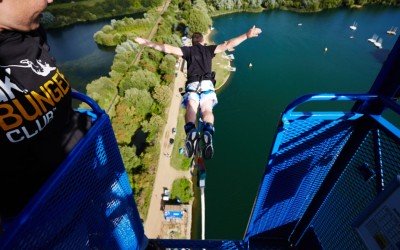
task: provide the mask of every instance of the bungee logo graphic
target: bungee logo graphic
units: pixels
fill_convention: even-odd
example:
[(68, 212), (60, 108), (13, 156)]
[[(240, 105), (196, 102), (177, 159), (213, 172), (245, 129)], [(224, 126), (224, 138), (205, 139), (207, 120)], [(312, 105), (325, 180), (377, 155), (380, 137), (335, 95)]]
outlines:
[[(54, 114), (57, 105), (64, 97), (70, 89), (70, 85), (62, 74), (57, 70), (44, 82), (39, 85), (40, 92), (33, 90), (26, 93), (17, 86), (6, 74), (4, 80), (0, 79), (0, 135), (5, 137), (3, 138), (12, 143), (17, 143), (34, 137), (40, 133), (54, 118)], [(24, 93), (23, 97), (16, 98), (14, 91), (20, 92)], [(53, 67), (48, 67), (49, 73), (51, 72)], [(6, 69), (7, 74), (11, 73), (10, 69)], [(45, 74), (44, 70), (39, 73)]]
[(12, 65), (0, 66), (0, 67), (5, 68), (10, 68), (14, 67), (23, 68), (29, 68), (36, 74), (42, 76), (47, 76), (51, 73), (50, 72), (56, 69), (56, 67), (52, 67), (47, 63), (42, 63), (42, 61), (40, 60), (36, 60), (36, 63), (33, 62), (27, 59), (24, 59), (20, 61), (21, 65)]

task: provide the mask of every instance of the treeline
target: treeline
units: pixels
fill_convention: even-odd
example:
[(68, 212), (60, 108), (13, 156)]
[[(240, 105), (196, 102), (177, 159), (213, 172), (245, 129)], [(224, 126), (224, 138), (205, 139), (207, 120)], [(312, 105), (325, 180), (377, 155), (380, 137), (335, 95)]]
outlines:
[(46, 28), (54, 28), (68, 25), (79, 22), (84, 22), (113, 17), (129, 15), (130, 14), (143, 12), (150, 8), (161, 5), (162, 0), (96, 0), (81, 0), (69, 1), (66, 0), (62, 1), (57, 1), (49, 6), (43, 15), (42, 22)]
[[(95, 100), (110, 116), (125, 167), (129, 176), (142, 219), (146, 217), (152, 190), (160, 152), (159, 143), (163, 129), (166, 123), (166, 108), (170, 103), (172, 92), (172, 84), (175, 79), (175, 71), (176, 57), (159, 52), (149, 48), (144, 48), (140, 60), (135, 61), (140, 49), (138, 44), (132, 42), (135, 36), (147, 37), (160, 15), (156, 10), (152, 9), (147, 12), (142, 19), (124, 18), (120, 20), (112, 20), (110, 24), (103, 27), (101, 31), (97, 32), (94, 36), (97, 43), (108, 46), (116, 46), (116, 54), (108, 77), (102, 77), (87, 85), (87, 94)], [(205, 11), (207, 19), (203, 22), (195, 22), (192, 17), (187, 16), (191, 13), (200, 13), (200, 8), (207, 10), (205, 2), (200, 0), (192, 5), (186, 5), (187, 1), (181, 0), (172, 0), (168, 8), (163, 14), (156, 33), (152, 40), (165, 43), (181, 46), (180, 38), (185, 27), (189, 24), (192, 30), (200, 29), (205, 31), (211, 23), (211, 19)], [(199, 18), (204, 16), (197, 14)]]
[(400, 0), (206, 0), (210, 14), (212, 15), (217, 15), (225, 12), (229, 12), (241, 10), (262, 9), (288, 9), (298, 11), (319, 11), (325, 9), (343, 7), (352, 7), (356, 5), (361, 6), (371, 4), (378, 4), (400, 6)]

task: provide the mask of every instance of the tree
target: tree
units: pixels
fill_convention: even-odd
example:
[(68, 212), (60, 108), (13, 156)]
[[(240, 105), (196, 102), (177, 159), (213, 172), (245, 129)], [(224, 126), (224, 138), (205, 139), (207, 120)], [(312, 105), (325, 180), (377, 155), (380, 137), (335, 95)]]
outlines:
[(117, 89), (114, 82), (112, 82), (110, 78), (104, 77), (102, 77), (98, 79), (93, 81), (89, 84), (86, 86), (87, 94), (92, 98), (104, 109), (108, 109), (110, 106), (114, 99), (117, 94)]
[(161, 75), (162, 74), (173, 74), (175, 70), (176, 59), (174, 56), (167, 54), (163, 59), (159, 67)]
[(191, 32), (196, 32), (205, 33), (208, 29), (212, 22), (211, 18), (209, 17), (207, 13), (201, 12), (201, 11), (197, 9), (193, 9), (189, 11), (188, 20), (187, 20), (189, 28), (190, 28)]
[(125, 98), (121, 98), (121, 100), (116, 107), (115, 115), (112, 120), (112, 124), (115, 135), (117, 140), (119, 144), (130, 144), (133, 136), (136, 131), (140, 126), (140, 122), (144, 118), (138, 114), (134, 106), (127, 100)]
[(250, 0), (249, 3), (250, 7), (255, 8), (261, 7), (261, 5), (263, 1), (261, 0)]
[(134, 107), (136, 110), (137, 114), (141, 116), (143, 118), (149, 113), (154, 102), (150, 94), (147, 90), (141, 90), (134, 88), (132, 88), (125, 91), (125, 96), (123, 99), (124, 103), (125, 101), (129, 107)]
[(161, 5), (162, 1), (163, 0), (141, 0), (141, 2), (142, 6), (147, 7), (155, 7)]
[(189, 203), (190, 200), (193, 196), (193, 192), (191, 186), (191, 182), (187, 179), (185, 178), (182, 178), (174, 180), (172, 187), (171, 194), (171, 198), (174, 199), (180, 199), (181, 203)]
[(139, 69), (139, 70), (132, 72), (126, 77), (121, 81), (119, 88), (119, 94), (122, 96), (126, 95), (125, 94), (126, 90), (133, 88), (139, 89), (142, 90), (148, 90), (153, 88), (160, 83), (160, 80), (156, 74), (149, 71), (145, 69)]
[(165, 122), (163, 118), (161, 116), (157, 115), (153, 115), (148, 121), (146, 120), (142, 122), (142, 129), (143, 131), (148, 133), (146, 140), (148, 143), (152, 143), (157, 139), (157, 135), (161, 132), (161, 128), (164, 126)]
[(172, 93), (170, 87), (169, 87), (165, 85), (157, 85), (154, 89), (153, 93), (152, 94), (153, 99), (163, 108), (165, 108), (169, 103), (171, 99)]
[(136, 154), (136, 148), (133, 144), (133, 146), (129, 146), (123, 145), (125, 146), (119, 146), (119, 148), (123, 161), (125, 168), (129, 174), (134, 174), (139, 172), (140, 170), (141, 165), (141, 161), (139, 157)]

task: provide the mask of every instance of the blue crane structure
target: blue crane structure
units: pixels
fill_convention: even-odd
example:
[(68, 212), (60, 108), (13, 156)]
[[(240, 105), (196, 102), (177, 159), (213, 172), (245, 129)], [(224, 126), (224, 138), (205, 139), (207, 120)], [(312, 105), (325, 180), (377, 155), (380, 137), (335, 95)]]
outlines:
[[(327, 93), (306, 95), (289, 104), (282, 114), (276, 134), (243, 239), (195, 240), (149, 239), (145, 235), (108, 115), (92, 99), (76, 92), (73, 97), (89, 104), (96, 119), (93, 127), (21, 213), (0, 236), (0, 249), (163, 249), (167, 248), (206, 249), (374, 249), (375, 245), (381, 248), (400, 248), (400, 208), (386, 202), (400, 199), (389, 198), (395, 194), (400, 195), (400, 128), (395, 125), (400, 115), (400, 106), (397, 102), (400, 92), (400, 39), (398, 39), (368, 93), (364, 94), (335, 94)], [(354, 103), (349, 110), (316, 112), (310, 111), (298, 111), (305, 102), (325, 102), (334, 103), (343, 101)]]

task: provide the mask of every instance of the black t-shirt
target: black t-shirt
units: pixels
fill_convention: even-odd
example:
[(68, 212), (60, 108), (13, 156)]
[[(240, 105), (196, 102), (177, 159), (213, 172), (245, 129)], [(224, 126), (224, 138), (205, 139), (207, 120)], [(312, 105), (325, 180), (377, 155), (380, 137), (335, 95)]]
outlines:
[(44, 30), (40, 29), (27, 33), (12, 31), (0, 31), (0, 153), (2, 157), (2, 163), (0, 167), (0, 216), (7, 217), (14, 216), (26, 203), (63, 160), (77, 142), (90, 126), (90, 121), (83, 115), (74, 112), (71, 102), (71, 86), (57, 67), (54, 58), (50, 55)]
[(180, 47), (183, 53), (183, 57), (187, 62), (187, 69), (188, 79), (194, 76), (200, 76), (212, 72), (212, 60), (215, 55), (214, 53), (217, 45), (210, 45), (204, 46), (199, 44), (192, 46), (188, 46)]

